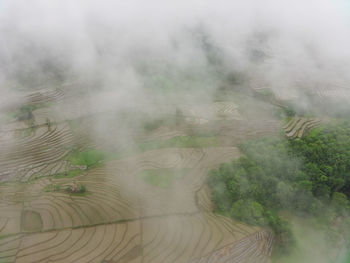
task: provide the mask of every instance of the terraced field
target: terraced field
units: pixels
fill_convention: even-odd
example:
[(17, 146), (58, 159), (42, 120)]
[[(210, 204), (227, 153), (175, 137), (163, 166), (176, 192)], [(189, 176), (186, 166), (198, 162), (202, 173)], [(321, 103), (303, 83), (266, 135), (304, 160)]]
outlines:
[[(28, 136), (17, 138), (13, 134), (22, 130), (6, 131), (2, 141), (0, 137), (0, 181), (7, 181), (11, 180), (16, 181), (26, 181), (34, 174), (51, 175), (68, 169), (68, 163), (63, 161), (63, 158), (67, 155), (72, 144), (73, 135), (66, 124), (61, 124), (50, 127), (44, 126), (39, 126), (32, 130)], [(6, 133), (10, 133), (11, 135), (6, 136)]]
[(294, 117), (293, 117), (288, 123), (283, 126), (283, 128), (288, 138), (301, 138), (313, 129), (320, 125), (322, 121), (321, 119), (317, 118)]
[[(64, 119), (56, 120), (50, 109), (43, 108), (33, 111), (36, 122), (35, 128), (28, 127), (12, 128), (23, 124), (2, 124), (0, 143), (0, 252), (0, 262), (119, 262), (268, 262), (273, 243), (273, 236), (270, 231), (250, 226), (213, 213), (210, 191), (205, 182), (209, 171), (220, 164), (239, 157), (240, 153), (235, 145), (246, 138), (278, 133), (279, 123), (272, 121), (251, 122), (237, 119), (237, 108), (232, 104), (222, 103), (213, 105), (210, 111), (219, 112), (227, 122), (209, 129), (209, 124), (198, 124), (199, 131), (211, 130), (218, 138), (219, 145), (208, 147), (163, 147), (136, 152), (128, 157), (110, 159), (92, 168), (73, 165), (68, 157), (74, 149), (107, 145), (109, 143), (98, 140), (90, 141), (84, 131), (88, 121), (75, 129)], [(64, 104), (67, 98), (61, 89), (53, 91), (42, 91), (26, 97), (34, 103), (46, 102)], [(168, 127), (162, 127), (153, 132), (138, 137), (149, 141), (170, 139), (179, 136), (186, 135), (186, 130), (172, 130)], [(157, 176), (172, 176), (181, 170), (181, 176), (172, 177), (167, 187), (161, 187), (139, 176), (145, 171), (158, 171)], [(75, 193), (64, 190), (73, 185), (84, 185), (88, 190), (84, 193)], [(25, 136), (17, 131), (31, 129)], [(68, 176), (69, 170), (76, 170), (74, 177)], [(50, 125), (41, 122), (47, 118), (51, 119)]]

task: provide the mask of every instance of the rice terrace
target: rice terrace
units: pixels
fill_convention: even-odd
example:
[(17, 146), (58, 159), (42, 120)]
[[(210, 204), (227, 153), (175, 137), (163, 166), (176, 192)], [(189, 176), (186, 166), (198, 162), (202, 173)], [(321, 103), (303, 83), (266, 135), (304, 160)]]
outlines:
[(207, 0), (149, 1), (73, 0), (2, 0), (0, 4), (0, 263), (315, 263), (350, 263), (350, 101), (350, 7), (346, 0), (294, 1), (262, 0)]
[[(273, 234), (268, 230), (251, 226), (214, 213), (209, 190), (205, 182), (208, 172), (222, 163), (240, 157), (240, 152), (234, 143), (224, 145), (222, 141), (227, 141), (278, 133), (279, 123), (273, 120), (264, 125), (260, 122), (229, 118), (219, 130), (211, 131), (213, 135), (199, 136), (201, 129), (208, 130), (209, 124), (218, 120), (207, 120), (204, 128), (194, 120), (199, 116), (183, 116), (180, 124), (164, 124), (137, 134), (139, 148), (130, 150), (126, 145), (120, 149), (110, 149), (107, 141), (100, 138), (92, 140), (85, 131), (94, 120), (90, 114), (74, 116), (74, 119), (58, 120), (50, 112), (51, 107), (64, 107), (69, 101), (63, 87), (59, 90), (39, 90), (22, 98), (24, 104), (33, 106), (32, 119), (24, 121), (14, 118), (3, 121), (1, 133), (1, 241), (0, 256), (1, 262), (225, 262), (233, 255), (237, 255), (237, 262), (265, 262), (269, 258), (273, 243)], [(218, 119), (222, 114), (237, 116), (228, 102), (221, 109), (216, 104), (208, 109), (219, 109)], [(189, 124), (193, 128), (192, 135), (186, 135)], [(166, 128), (173, 125), (171, 134)], [(78, 186), (85, 186), (81, 192)], [(253, 128), (259, 125), (259, 131)], [(49, 102), (49, 106), (41, 106)]]

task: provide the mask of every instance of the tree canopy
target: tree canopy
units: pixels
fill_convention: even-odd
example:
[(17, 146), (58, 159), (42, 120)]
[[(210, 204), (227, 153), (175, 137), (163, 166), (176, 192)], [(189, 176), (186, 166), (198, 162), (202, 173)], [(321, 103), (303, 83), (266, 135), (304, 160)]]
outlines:
[(253, 225), (268, 226), (277, 234), (277, 239), (286, 244), (292, 241), (287, 221), (281, 218), (281, 211), (288, 211), (295, 215), (303, 216), (318, 215), (327, 210), (333, 217), (342, 216), (349, 212), (350, 180), (350, 122), (344, 122), (326, 125), (315, 130), (308, 135), (300, 139), (270, 138), (257, 139), (240, 145), (243, 156), (237, 160), (227, 163), (221, 164), (219, 168), (211, 171), (208, 182), (212, 190), (212, 197), (216, 207), (216, 211)]

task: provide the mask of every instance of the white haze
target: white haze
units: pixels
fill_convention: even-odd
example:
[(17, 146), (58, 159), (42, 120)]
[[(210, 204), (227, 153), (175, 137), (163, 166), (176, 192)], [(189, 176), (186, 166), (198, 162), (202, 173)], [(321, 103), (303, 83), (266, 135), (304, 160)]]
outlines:
[[(96, 94), (86, 102), (93, 109), (127, 108), (136, 105), (149, 105), (142, 109), (145, 113), (162, 111), (159, 104), (152, 103), (170, 99), (171, 103), (183, 103), (194, 101), (209, 102), (220, 81), (198, 39), (198, 35), (202, 32), (221, 57), (223, 66), (218, 69), (227, 71), (244, 72), (259, 85), (269, 87), (278, 92), (293, 95), (301, 89), (311, 89), (318, 85), (324, 85), (330, 88), (335, 84), (350, 88), (350, 5), (344, 0), (167, 0), (40, 0), (0, 0), (0, 110), (18, 99), (17, 92), (46, 86), (54, 76), (55, 68), (64, 75), (62, 82), (96, 83), (92, 90), (82, 85), (74, 86)], [(144, 75), (140, 73), (140, 65), (149, 67), (151, 71), (172, 73), (176, 76), (193, 75), (195, 80), (194, 90), (187, 81), (177, 81), (179, 92), (166, 97), (150, 90), (146, 83)], [(263, 59), (258, 61), (251, 58), (251, 50), (256, 50), (263, 54)], [(105, 126), (102, 119), (95, 128), (99, 133), (104, 132)], [(129, 130), (121, 131), (125, 140), (133, 140), (128, 137)], [(26, 81), (29, 75), (31, 82)]]
[[(135, 64), (140, 62), (168, 64), (186, 71), (192, 70), (194, 74), (205, 72), (208, 62), (202, 48), (194, 39), (195, 29), (202, 29), (212, 44), (218, 49), (228, 70), (245, 71), (250, 72), (253, 78), (263, 78), (270, 88), (291, 91), (303, 82), (303, 89), (324, 82), (331, 83), (348, 83), (350, 74), (350, 26), (350, 11), (345, 1), (335, 0), (305, 0), (287, 1), (281, 0), (203, 1), (152, 1), (93, 1), (81, 0), (1, 1), (0, 10), (0, 87), (3, 94), (13, 86), (18, 86), (16, 73), (24, 71), (33, 75), (40, 84), (43, 60), (49, 60), (55, 65), (80, 78), (98, 80), (101, 86), (116, 91), (119, 97), (126, 98), (120, 101), (132, 101), (143, 92), (144, 84), (135, 68)], [(248, 50), (252, 48), (263, 51), (266, 58), (258, 63), (251, 60)]]

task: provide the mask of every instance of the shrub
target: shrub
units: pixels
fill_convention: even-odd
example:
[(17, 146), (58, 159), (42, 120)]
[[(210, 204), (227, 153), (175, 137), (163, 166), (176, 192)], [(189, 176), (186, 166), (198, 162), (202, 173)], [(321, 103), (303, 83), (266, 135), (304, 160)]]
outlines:
[(68, 159), (72, 164), (77, 165), (86, 165), (87, 169), (98, 164), (103, 160), (107, 157), (106, 156), (103, 152), (93, 149), (88, 149), (90, 150), (82, 151), (77, 151), (72, 153), (68, 158)]

